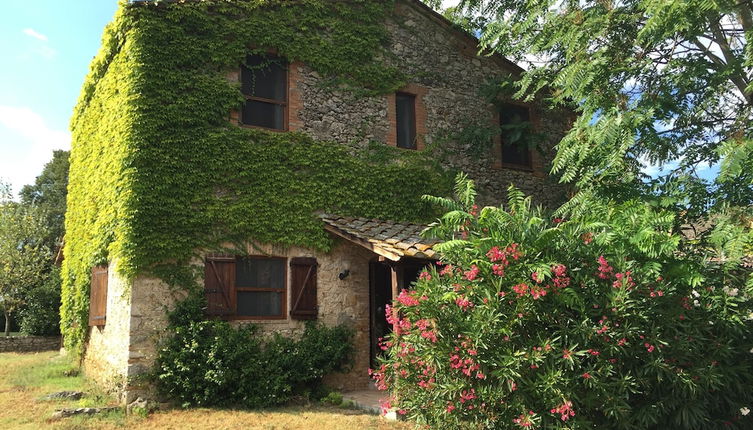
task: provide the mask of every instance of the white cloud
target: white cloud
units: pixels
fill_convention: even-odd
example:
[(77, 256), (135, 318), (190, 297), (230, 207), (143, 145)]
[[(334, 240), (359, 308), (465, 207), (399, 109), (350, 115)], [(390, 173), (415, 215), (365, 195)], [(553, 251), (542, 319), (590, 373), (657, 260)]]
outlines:
[(69, 131), (52, 129), (45, 121), (43, 117), (29, 108), (4, 105), (0, 105), (0, 158), (0, 177), (11, 184), (14, 192), (18, 192), (23, 185), (33, 183), (35, 178), (41, 171), (45, 163), (51, 160), (53, 150), (70, 148), (71, 137)]
[(42, 41), (47, 42), (49, 38), (45, 35), (38, 32), (31, 28), (27, 28), (22, 30), (24, 34)]

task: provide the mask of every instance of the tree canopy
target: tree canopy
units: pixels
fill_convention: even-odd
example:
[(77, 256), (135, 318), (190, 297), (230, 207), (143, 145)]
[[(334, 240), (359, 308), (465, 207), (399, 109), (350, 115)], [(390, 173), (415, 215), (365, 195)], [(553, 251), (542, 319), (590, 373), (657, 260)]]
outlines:
[[(527, 71), (515, 85), (516, 97), (528, 98), (544, 93), (552, 103), (571, 107), (578, 114), (572, 129), (560, 143), (553, 168), (566, 181), (576, 183), (582, 190), (609, 189), (613, 193), (615, 185), (630, 184), (627, 189), (635, 190), (636, 183), (648, 194), (660, 195), (685, 209), (702, 210), (717, 204), (748, 206), (753, 202), (753, 128), (751, 120), (753, 51), (747, 42), (753, 35), (752, 2), (737, 0), (461, 0), (459, 6), (445, 13), (462, 27), (480, 35), (483, 48), (527, 64)], [(720, 164), (721, 173), (716, 180), (704, 180), (701, 170)], [(665, 166), (658, 174), (647, 175), (646, 165)]]

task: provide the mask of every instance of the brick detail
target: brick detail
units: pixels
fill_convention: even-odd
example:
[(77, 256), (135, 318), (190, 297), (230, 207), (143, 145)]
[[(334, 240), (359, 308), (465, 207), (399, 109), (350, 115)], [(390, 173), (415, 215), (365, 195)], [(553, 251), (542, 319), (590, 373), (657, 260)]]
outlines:
[(303, 108), (303, 103), (299, 86), (302, 79), (303, 63), (297, 62), (289, 64), (288, 81), (288, 100), (287, 117), (288, 131), (301, 131), (305, 126), (299, 117), (299, 112), (301, 112)]
[[(416, 117), (416, 149), (420, 151), (424, 149), (425, 145), (425, 137), (427, 134), (426, 123), (427, 125), (427, 111), (424, 99), (429, 90), (425, 87), (411, 83), (398, 90), (398, 92), (415, 95), (416, 99), (415, 113)], [(397, 147), (397, 129), (396, 106), (396, 94), (394, 93), (387, 96), (387, 112), (389, 124), (389, 132), (387, 136), (386, 143), (391, 146)]]

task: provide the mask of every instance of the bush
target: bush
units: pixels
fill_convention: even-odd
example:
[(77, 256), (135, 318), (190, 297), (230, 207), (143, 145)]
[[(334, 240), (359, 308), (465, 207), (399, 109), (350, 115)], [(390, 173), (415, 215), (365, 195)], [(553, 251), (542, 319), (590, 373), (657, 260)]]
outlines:
[(343, 327), (330, 328), (314, 324), (308, 324), (300, 340), (291, 339), (276, 335), (263, 342), (255, 326), (249, 325), (236, 328), (223, 321), (195, 321), (190, 318), (192, 306), (179, 306), (179, 313), (185, 312), (189, 317), (171, 314), (171, 321), (183, 321), (185, 325), (172, 327), (173, 335), (168, 338), (160, 350), (156, 368), (157, 384), (161, 392), (181, 402), (185, 406), (239, 406), (252, 408), (284, 404), (294, 395), (307, 394), (318, 389), (325, 374), (343, 369), (350, 357), (352, 351), (350, 330)]
[(739, 276), (677, 253), (679, 238), (669, 232), (673, 217), (637, 203), (593, 205), (587, 216), (572, 220), (548, 219), (517, 191), (511, 188), (508, 208), (475, 208), (473, 184), (462, 178), (457, 185), (458, 202), (430, 197), (449, 211), (428, 233), (446, 240), (438, 248), (443, 262), (423, 272), (413, 291), (403, 291), (388, 315), (397, 328), (382, 346), (389, 352), (374, 375), (379, 388), (392, 390), (391, 406), (421, 424), (437, 428), (652, 429), (707, 429), (752, 428), (753, 388), (753, 353), (751, 299), (753, 288), (744, 286)]
[(60, 269), (54, 265), (45, 281), (40, 285), (30, 290), (25, 301), (25, 305), (20, 312), (20, 329), (24, 334), (41, 336), (48, 335), (56, 335), (60, 334), (60, 322), (61, 288)]

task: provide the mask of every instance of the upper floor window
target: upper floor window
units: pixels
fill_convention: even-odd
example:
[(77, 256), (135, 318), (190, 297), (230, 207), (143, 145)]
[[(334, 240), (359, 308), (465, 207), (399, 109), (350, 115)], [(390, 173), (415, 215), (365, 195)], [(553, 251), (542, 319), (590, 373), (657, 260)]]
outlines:
[(241, 67), (241, 84), (242, 92), (246, 99), (241, 114), (241, 124), (282, 131), (287, 129), (288, 89), (288, 63), (282, 58), (270, 54), (266, 55), (247, 55), (246, 64)]
[(395, 98), (396, 100), (396, 123), (397, 137), (396, 144), (398, 148), (413, 149), (417, 149), (416, 140), (416, 95), (405, 93), (397, 93)]
[(502, 164), (508, 166), (528, 169), (532, 169), (532, 160), (531, 151), (529, 147), (530, 125), (530, 112), (527, 107), (518, 105), (505, 103), (500, 106), (499, 114), (501, 131), (501, 158)]

